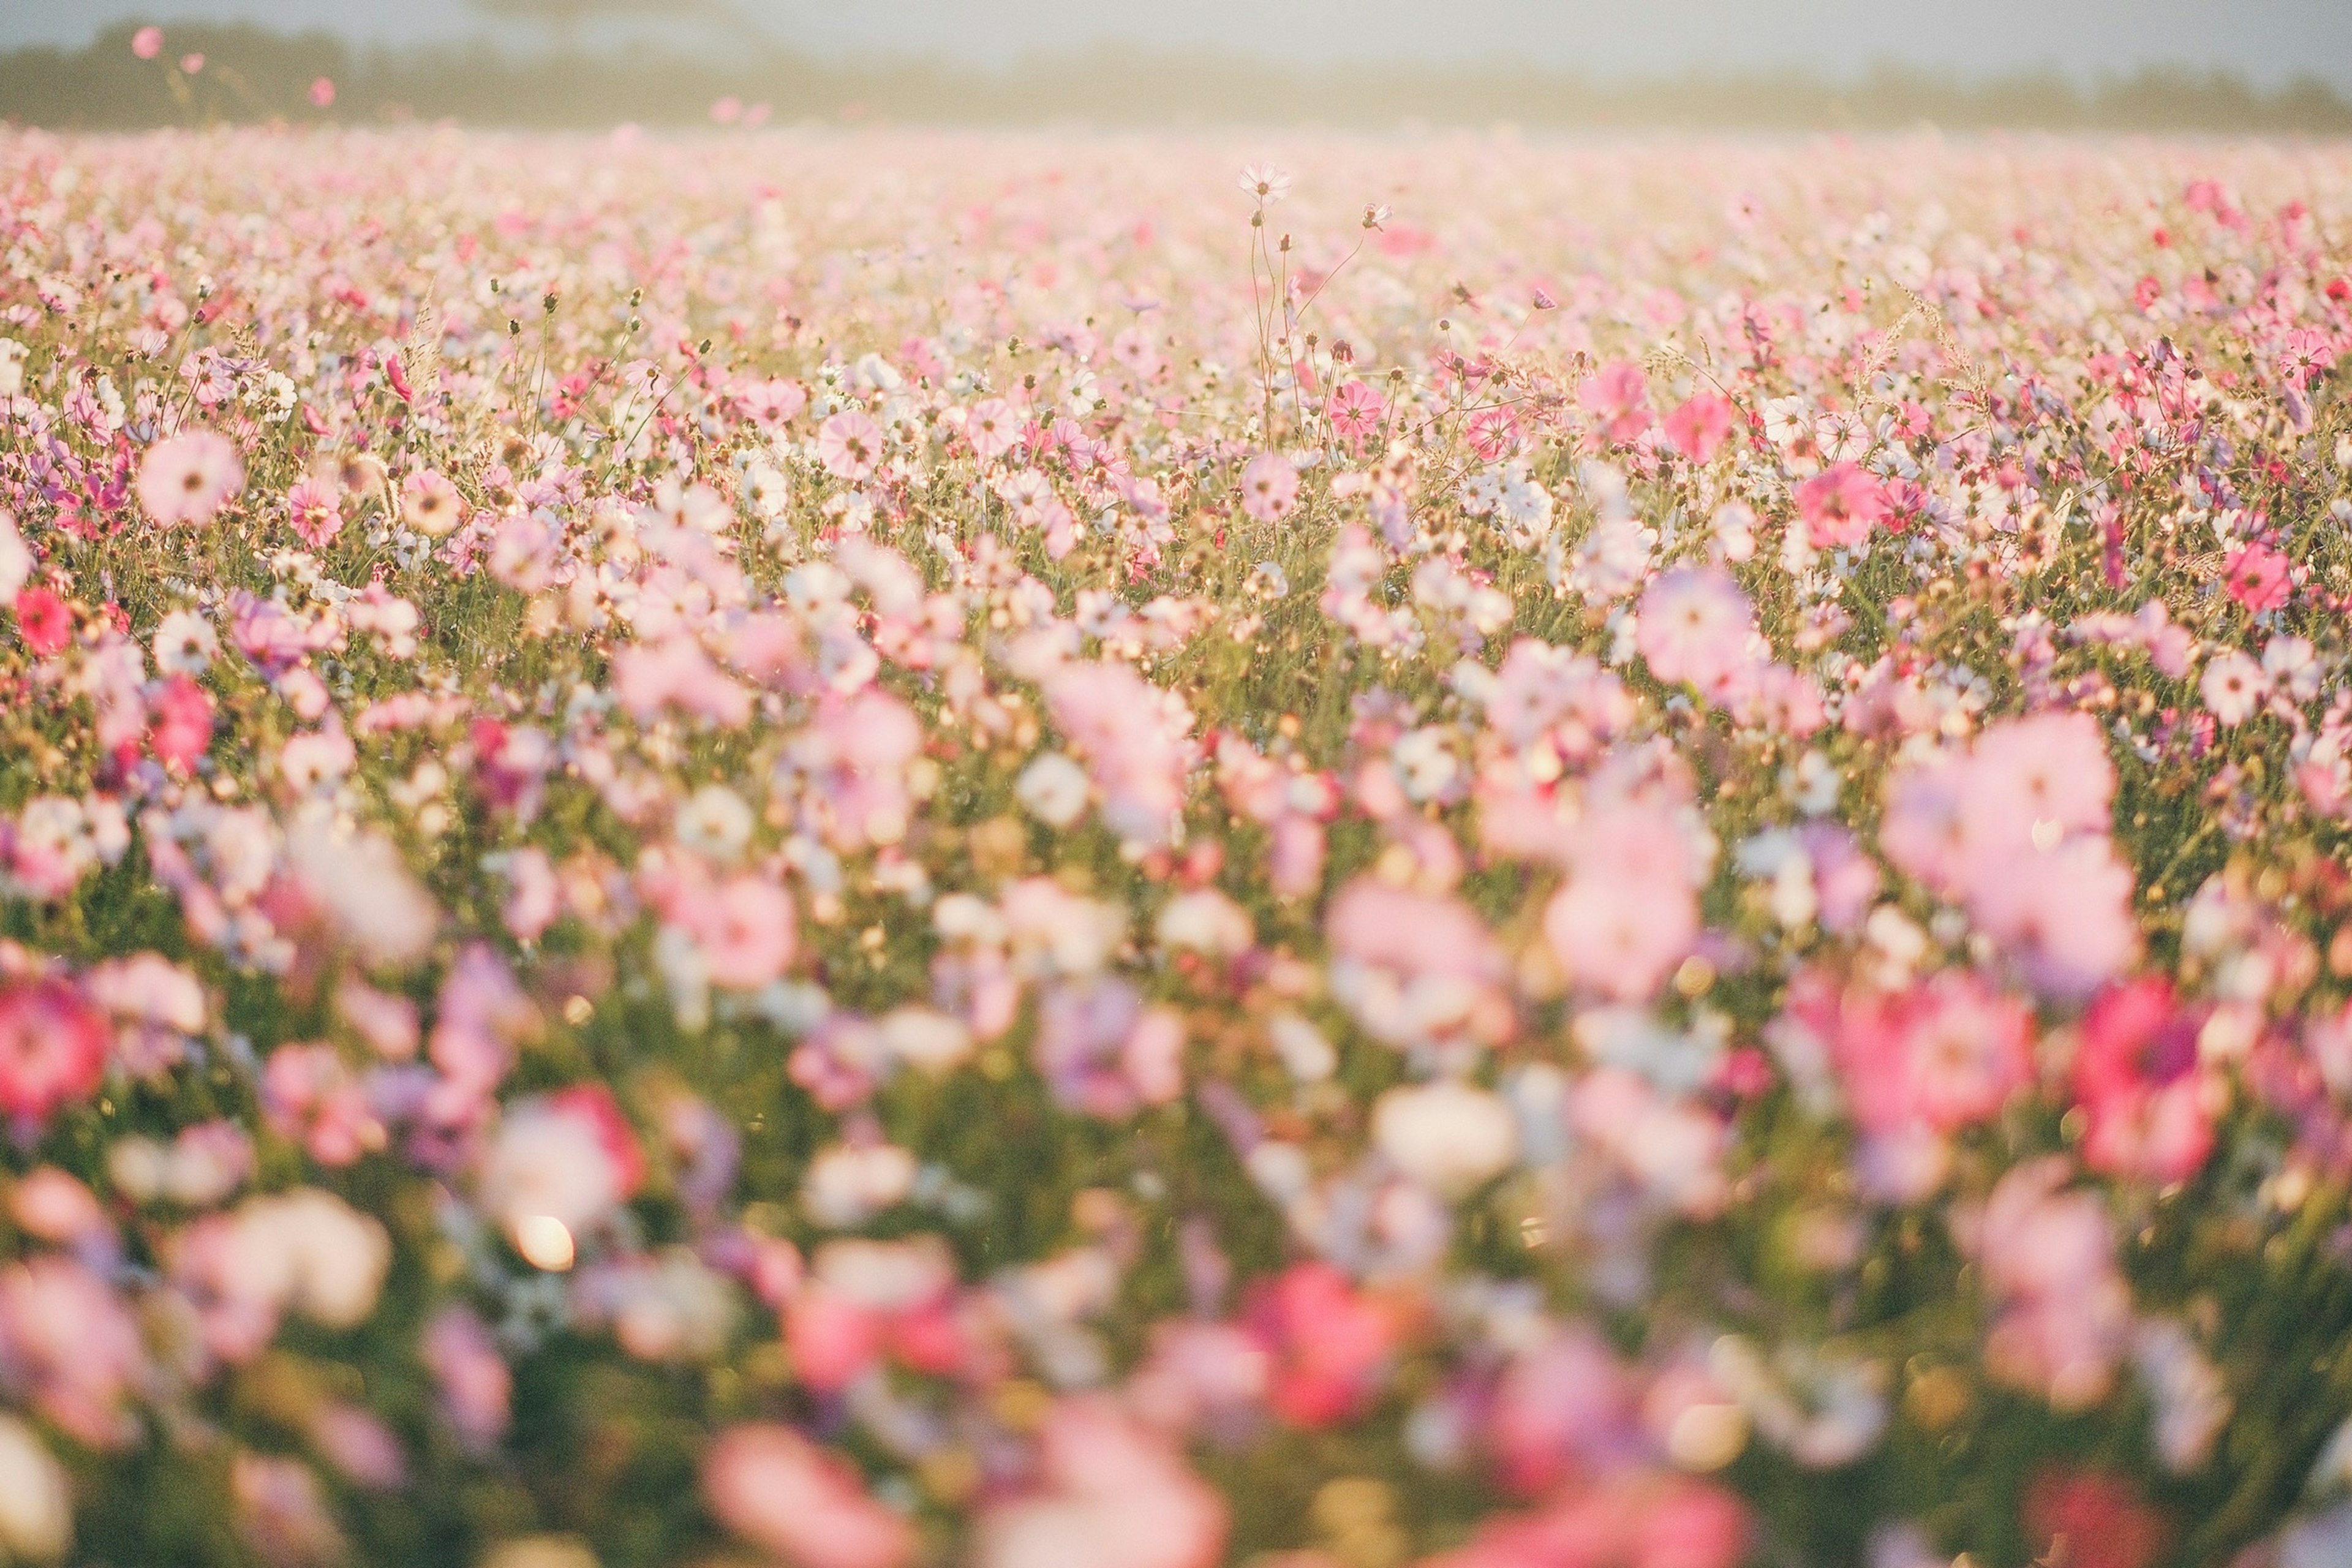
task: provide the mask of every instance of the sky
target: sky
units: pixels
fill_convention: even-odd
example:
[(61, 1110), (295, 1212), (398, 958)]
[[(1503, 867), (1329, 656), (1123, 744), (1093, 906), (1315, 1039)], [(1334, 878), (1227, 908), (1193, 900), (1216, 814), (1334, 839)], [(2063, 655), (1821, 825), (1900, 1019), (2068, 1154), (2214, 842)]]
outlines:
[[(2267, 88), (2305, 73), (2352, 91), (2352, 0), (601, 0), (635, 5), (661, 18), (648, 25), (684, 47), (713, 51), (749, 36), (828, 56), (922, 55), (975, 66), (1108, 44), (1245, 55), (1311, 67), (1423, 60), (1462, 64), (1507, 59), (1608, 79), (1679, 75), (1685, 70), (1807, 68), (1843, 78), (1883, 60), (1977, 78), (2052, 67), (2085, 79), (2156, 64), (2231, 69)], [(35, 42), (75, 46), (120, 20), (245, 20), (337, 33), (355, 42), (402, 44), (527, 33), (491, 22), (485, 8), (501, 0), (0, 0), (0, 48)]]

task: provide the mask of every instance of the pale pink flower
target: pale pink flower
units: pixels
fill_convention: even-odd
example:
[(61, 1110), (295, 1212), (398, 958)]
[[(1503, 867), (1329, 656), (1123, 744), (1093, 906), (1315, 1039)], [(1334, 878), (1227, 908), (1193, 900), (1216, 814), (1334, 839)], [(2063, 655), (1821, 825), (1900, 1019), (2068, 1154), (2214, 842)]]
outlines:
[(1885, 521), (1893, 510), (1882, 482), (1852, 462), (1833, 464), (1797, 488), (1794, 498), (1810, 542), (1816, 548), (1856, 545), (1867, 539), (1873, 528)]
[(1246, 515), (1262, 523), (1275, 523), (1290, 514), (1297, 503), (1299, 483), (1297, 468), (1277, 452), (1260, 452), (1244, 467), (1241, 479), (1241, 506)]
[(1165, 1447), (1106, 1401), (1081, 1397), (1057, 1405), (1039, 1436), (1038, 1484), (1033, 1490), (986, 1510), (977, 1526), (975, 1568), (1208, 1568), (1220, 1560), (1228, 1526), (1224, 1501)]
[(731, 878), (680, 912), (702, 950), (713, 984), (735, 989), (755, 989), (781, 976), (796, 947), (796, 914), (791, 897), (780, 885), (756, 875), (747, 874)]
[(1166, 1008), (1146, 1009), (1136, 988), (1122, 980), (1097, 977), (1085, 982), (1053, 985), (1041, 995), (1034, 1054), (1039, 1073), (1047, 1080), (1058, 1103), (1106, 1120), (1123, 1120), (1145, 1105), (1168, 1103), (1182, 1090), (1181, 1051), (1184, 1037), (1180, 1016)]
[(1336, 386), (1326, 401), (1326, 414), (1335, 434), (1356, 449), (1378, 431), (1388, 416), (1387, 401), (1367, 383), (1351, 379)]
[(1617, 361), (1602, 366), (1584, 381), (1578, 390), (1579, 402), (1597, 420), (1600, 432), (1608, 442), (1625, 446), (1638, 439), (1650, 426), (1654, 417), (1647, 400), (1646, 378), (1640, 365), (1629, 361)]
[(403, 482), (401, 492), (402, 519), (415, 531), (436, 539), (454, 531), (464, 517), (463, 500), (452, 481), (435, 469), (423, 468), (411, 472)]
[(443, 1308), (426, 1327), (421, 1342), (421, 1358), (439, 1386), (443, 1413), (468, 1453), (488, 1452), (504, 1434), (509, 1423), (512, 1374), (487, 1328), (470, 1309), (459, 1305)]
[(275, 1568), (310, 1568), (341, 1561), (348, 1553), (348, 1544), (334, 1517), (331, 1503), (312, 1468), (299, 1459), (238, 1449), (230, 1466), (229, 1487), (237, 1533), (257, 1556)]
[(1388, 1089), (1372, 1107), (1372, 1142), (1398, 1169), (1447, 1200), (1461, 1199), (1511, 1165), (1517, 1153), (1517, 1126), (1508, 1104), (1491, 1091), (1449, 1079)]
[(702, 1489), (713, 1512), (727, 1528), (795, 1568), (898, 1568), (914, 1558), (919, 1543), (908, 1521), (875, 1500), (848, 1463), (778, 1423), (755, 1423), (729, 1427), (712, 1445), (702, 1461)]
[(883, 433), (880, 426), (860, 408), (847, 408), (832, 415), (820, 426), (816, 441), (818, 458), (827, 471), (841, 479), (851, 480), (864, 479), (874, 472), (883, 453)]
[(1017, 410), (1003, 398), (992, 397), (976, 402), (970, 410), (963, 429), (977, 456), (991, 462), (1010, 452), (1021, 438), (1023, 422)]
[(1475, 910), (1456, 898), (1410, 891), (1367, 876), (1349, 882), (1332, 901), (1325, 925), (1331, 952), (1330, 984), (1333, 995), (1374, 1037), (1403, 1048), (1444, 1037), (1501, 1038), (1511, 1027), (1509, 1003), (1497, 990), (1507, 968), (1502, 951)]
[(244, 489), (245, 474), (236, 449), (226, 438), (210, 431), (192, 430), (170, 437), (150, 447), (142, 461), (136, 484), (141, 503), (151, 521), (163, 527), (206, 523)]
[(1637, 612), (1637, 644), (1654, 676), (1668, 685), (1688, 683), (1706, 694), (1717, 690), (1750, 657), (1749, 645), (1754, 633), (1752, 611), (1748, 598), (1727, 573), (1714, 567), (1684, 567), (1661, 575), (1643, 592)]
[(2133, 1319), (2130, 1290), (2116, 1267), (2113, 1225), (2096, 1194), (2066, 1188), (2067, 1163), (2053, 1155), (2016, 1166), (1999, 1181), (1967, 1239), (1981, 1268), (1997, 1315), (1986, 1340), (1986, 1363), (1999, 1380), (2045, 1398), (2061, 1411), (2084, 1410), (2104, 1397), (2127, 1349)]
[(136, 1428), (125, 1408), (143, 1375), (145, 1359), (136, 1321), (122, 1300), (83, 1264), (53, 1255), (36, 1255), (0, 1270), (0, 1384), (81, 1443), (102, 1448), (117, 1448), (136, 1437)]
[(1580, 823), (1568, 849), (1571, 873), (1544, 910), (1543, 930), (1562, 971), (1578, 989), (1621, 1001), (1647, 1000), (1689, 952), (1700, 931), (1690, 844), (1681, 825), (1657, 806), (1628, 804), (1601, 807)]
[(1045, 680), (1045, 696), (1054, 721), (1085, 759), (1103, 798), (1103, 822), (1123, 838), (1155, 847), (1167, 843), (1184, 804), (1188, 773), (1197, 750), (1191, 737), (1192, 717), (1178, 697), (1149, 683), (1122, 663), (1065, 663)]
[(631, 1194), (643, 1168), (635, 1143), (608, 1091), (588, 1085), (511, 1106), (484, 1154), (478, 1189), (482, 1210), (513, 1236), (528, 1220), (553, 1220), (575, 1238), (599, 1223)]
[(2209, 659), (2200, 680), (2200, 690), (2209, 710), (2222, 727), (2234, 727), (2252, 715), (2268, 691), (2268, 681), (2261, 666), (2253, 658), (2236, 648), (2227, 648)]

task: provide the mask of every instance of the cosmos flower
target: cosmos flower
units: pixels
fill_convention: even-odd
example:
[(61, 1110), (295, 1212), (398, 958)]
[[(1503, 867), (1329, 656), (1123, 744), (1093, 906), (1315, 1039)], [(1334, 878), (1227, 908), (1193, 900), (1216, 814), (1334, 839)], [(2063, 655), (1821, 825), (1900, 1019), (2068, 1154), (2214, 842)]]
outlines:
[(203, 524), (211, 521), (226, 503), (243, 492), (246, 473), (236, 448), (223, 437), (207, 430), (189, 430), (168, 438), (149, 448), (140, 462), (137, 483), (139, 500), (149, 519), (161, 528)]

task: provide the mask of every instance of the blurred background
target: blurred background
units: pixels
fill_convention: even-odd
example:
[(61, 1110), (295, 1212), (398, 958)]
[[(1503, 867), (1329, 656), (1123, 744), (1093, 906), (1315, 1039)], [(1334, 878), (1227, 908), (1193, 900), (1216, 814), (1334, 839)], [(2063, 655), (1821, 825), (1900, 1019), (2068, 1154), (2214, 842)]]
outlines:
[(2352, 133), (2352, 0), (0, 0), (0, 118), (43, 125), (103, 127), (253, 120), (433, 121), (540, 126), (875, 120), (991, 123), (1054, 121), (1859, 128), (1909, 125)]

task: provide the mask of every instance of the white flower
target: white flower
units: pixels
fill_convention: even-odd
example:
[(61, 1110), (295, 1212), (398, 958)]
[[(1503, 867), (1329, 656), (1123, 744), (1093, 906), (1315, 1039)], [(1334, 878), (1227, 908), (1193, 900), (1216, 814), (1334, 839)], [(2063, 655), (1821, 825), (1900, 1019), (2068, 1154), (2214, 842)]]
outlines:
[(250, 1200), (237, 1212), (243, 1259), (260, 1296), (294, 1309), (331, 1330), (354, 1328), (373, 1310), (391, 1258), (391, 1241), (383, 1225), (325, 1191), (307, 1187)]
[(940, 1074), (953, 1068), (970, 1054), (972, 1045), (971, 1031), (960, 1019), (931, 1008), (910, 1005), (896, 1007), (877, 1020), (883, 1044), (894, 1057), (927, 1073)]
[(859, 1226), (904, 1200), (913, 1187), (917, 1163), (908, 1150), (893, 1145), (857, 1146), (836, 1144), (817, 1152), (803, 1178), (802, 1203), (812, 1221), (825, 1228), (843, 1229)]
[(2262, 667), (2245, 653), (2230, 648), (2210, 659), (2200, 680), (2200, 690), (2207, 706), (2220, 724), (2232, 728), (2252, 715), (2266, 691), (2267, 680)]
[(1162, 910), (1157, 921), (1158, 936), (1162, 946), (1226, 955), (1245, 952), (1255, 942), (1254, 926), (1247, 913), (1229, 897), (1213, 889), (1197, 889), (1180, 895)]
[(1045, 824), (1055, 828), (1068, 828), (1084, 812), (1087, 804), (1088, 784), (1085, 770), (1066, 754), (1047, 752), (1032, 762), (1016, 781), (1015, 793), (1024, 808)]
[(773, 465), (762, 459), (754, 459), (745, 468), (739, 489), (740, 498), (752, 514), (764, 521), (772, 521), (782, 514), (790, 501), (790, 486), (786, 477)]
[(1392, 752), (1392, 763), (1405, 794), (1415, 802), (1428, 801), (1441, 795), (1455, 781), (1461, 771), (1459, 761), (1446, 744), (1448, 731), (1441, 726), (1430, 726), (1413, 730), (1399, 739)]
[(1283, 200), (1291, 189), (1292, 178), (1286, 172), (1269, 164), (1254, 164), (1243, 167), (1237, 181), (1237, 188), (1255, 198), (1262, 205), (1269, 205)]
[(491, 1146), (479, 1184), (480, 1207), (511, 1234), (523, 1220), (551, 1218), (575, 1235), (601, 1219), (622, 1200), (622, 1174), (591, 1120), (542, 1101), (523, 1103), (507, 1115)]
[(697, 791), (677, 813), (674, 831), (680, 845), (712, 860), (733, 862), (748, 843), (754, 823), (753, 812), (739, 795), (721, 784), (711, 784)]
[(440, 912), (411, 875), (390, 840), (369, 832), (341, 838), (328, 824), (313, 822), (290, 834), (288, 847), (296, 879), (313, 900), (335, 921), (371, 965), (399, 966), (421, 957), (431, 944)]
[[(155, 664), (166, 675), (199, 676), (207, 668), (219, 649), (217, 637), (209, 622), (194, 611), (180, 609), (164, 616), (152, 636), (152, 646)], [(5, 572), (0, 569), (0, 589), (5, 589)], [(0, 555), (5, 555), (5, 540), (0, 540)]]
[(1487, 1090), (1451, 1080), (1389, 1089), (1375, 1106), (1372, 1121), (1373, 1141), (1381, 1152), (1409, 1176), (1444, 1196), (1458, 1199), (1512, 1164), (1517, 1151), (1517, 1122), (1507, 1102)]
[(2283, 636), (2273, 638), (2264, 648), (2261, 664), (2271, 686), (2299, 702), (2307, 702), (2319, 694), (2321, 672), (2314, 645), (2300, 637)]
[(0, 509), (0, 600), (12, 600), (30, 576), (33, 564), (31, 554), (24, 542), (12, 514)]
[(1290, 1076), (1302, 1082), (1317, 1082), (1329, 1078), (1337, 1069), (1338, 1058), (1336, 1050), (1315, 1026), (1295, 1013), (1282, 1012), (1267, 1019), (1267, 1037)]
[(62, 1557), (71, 1539), (71, 1500), (66, 1473), (30, 1427), (13, 1415), (0, 1415), (0, 1543), (8, 1561), (48, 1561)]

